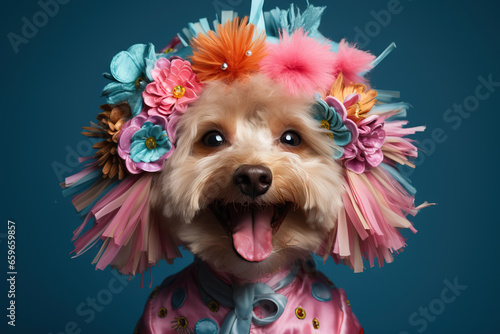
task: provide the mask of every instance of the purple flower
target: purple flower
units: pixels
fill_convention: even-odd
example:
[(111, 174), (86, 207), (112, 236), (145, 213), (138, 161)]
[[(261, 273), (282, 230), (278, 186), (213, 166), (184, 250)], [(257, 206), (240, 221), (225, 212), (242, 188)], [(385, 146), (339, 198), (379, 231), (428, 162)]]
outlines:
[(352, 137), (351, 141), (348, 145), (344, 146), (344, 153), (341, 159), (343, 160), (346, 167), (350, 170), (356, 173), (362, 173), (366, 170), (377, 166), (382, 162), (384, 157), (381, 148), (384, 143), (386, 135), (384, 128), (384, 121), (377, 115), (372, 115), (362, 119), (357, 123), (355, 123), (349, 119), (344, 122), (345, 126), (351, 131)]

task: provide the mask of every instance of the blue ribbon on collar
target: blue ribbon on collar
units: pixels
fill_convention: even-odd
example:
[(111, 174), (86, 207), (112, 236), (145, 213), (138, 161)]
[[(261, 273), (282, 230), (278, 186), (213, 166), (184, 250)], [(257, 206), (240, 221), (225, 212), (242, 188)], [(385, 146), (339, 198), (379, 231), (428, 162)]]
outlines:
[[(256, 325), (263, 326), (268, 325), (275, 321), (283, 314), (288, 300), (285, 296), (274, 292), (289, 285), (295, 279), (298, 267), (294, 266), (290, 274), (271, 287), (263, 283), (251, 283), (243, 285), (236, 284), (229, 286), (211, 273), (208, 268), (200, 262), (198, 267), (200, 288), (212, 298), (222, 305), (232, 309), (226, 317), (219, 332), (221, 334), (240, 334), (249, 333), (252, 320)], [(257, 317), (252, 309), (262, 303), (266, 303), (274, 305), (275, 312), (263, 318)]]

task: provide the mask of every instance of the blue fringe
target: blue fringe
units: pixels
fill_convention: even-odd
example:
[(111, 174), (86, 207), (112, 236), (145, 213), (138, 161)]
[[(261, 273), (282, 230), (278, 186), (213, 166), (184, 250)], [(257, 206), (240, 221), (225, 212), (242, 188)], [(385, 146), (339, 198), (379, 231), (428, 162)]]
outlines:
[(403, 186), (410, 195), (414, 196), (416, 193), (416, 189), (410, 184), (410, 180), (396, 169), (384, 163), (379, 164), (383, 168), (395, 179)]
[(88, 188), (98, 179), (102, 176), (102, 172), (99, 169), (95, 171), (91, 173), (90, 173), (83, 178), (62, 191), (64, 197), (67, 197), (81, 192)]
[(391, 103), (395, 100), (393, 99), (399, 99), (400, 97), (400, 93), (399, 91), (395, 91), (381, 90), (378, 89), (376, 90), (378, 94), (377, 99), (379, 102), (386, 103)]
[[(94, 185), (98, 180), (102, 178), (102, 172), (99, 168), (84, 177), (70, 186), (62, 190), (63, 197), (71, 197), (79, 194), (85, 191)], [(94, 201), (77, 213), (80, 217), (85, 217), (92, 208), (97, 202), (99, 200), (115, 187), (115, 186), (121, 182), (120, 180), (116, 180), (103, 190)]]
[[(331, 45), (332, 51), (336, 52), (338, 48), (338, 43), (329, 40), (322, 35), (318, 30), (321, 20), (322, 15), (326, 7), (319, 7), (308, 4), (308, 7), (302, 12), (292, 3), (289, 9), (283, 10), (278, 7), (270, 11), (263, 12), (263, 6), (264, 0), (252, 0), (249, 22), (255, 25), (258, 30), (265, 32), (269, 41), (277, 43), (280, 31), (283, 30), (290, 34), (299, 29), (303, 29), (309, 36)], [(211, 30), (215, 30), (219, 23), (224, 23), (238, 16), (238, 12), (230, 11), (222, 11), (220, 21), (217, 17), (213, 22), (212, 28), (207, 18), (201, 18), (198, 22), (190, 23), (177, 34), (185, 48), (189, 47), (191, 39), (196, 37), (200, 32), (205, 34)], [(191, 48), (181, 51), (174, 55), (185, 56), (193, 53)]]

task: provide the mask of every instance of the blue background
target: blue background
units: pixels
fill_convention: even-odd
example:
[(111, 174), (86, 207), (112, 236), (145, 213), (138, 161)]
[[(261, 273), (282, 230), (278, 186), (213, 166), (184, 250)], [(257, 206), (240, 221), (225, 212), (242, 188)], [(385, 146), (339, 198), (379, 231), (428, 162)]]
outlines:
[[(413, 105), (408, 117), (411, 125), (427, 125), (429, 131), (416, 135), (424, 150), (411, 177), (418, 190), (417, 204), (426, 200), (440, 204), (422, 211), (413, 221), (419, 232), (415, 235), (407, 233), (408, 246), (394, 263), (357, 274), (330, 261), (321, 269), (346, 290), (354, 310), (367, 333), (500, 333), (498, 250), (500, 223), (495, 211), (498, 207), (499, 172), (498, 106), (500, 87), (494, 87), (482, 101), (475, 98), (480, 76), (500, 83), (498, 4), (493, 1), (447, 1), (401, 0), (400, 13), (390, 15), (390, 22), (377, 23), (374, 13), (387, 8), (389, 1), (337, 1), (315, 0), (314, 5), (327, 5), (320, 30), (334, 41), (346, 37), (377, 55), (394, 40), (399, 47), (369, 75), (375, 88), (400, 90), (403, 100)], [(2, 190), (0, 236), (1, 282), (0, 289), (0, 333), (72, 333), (74, 325), (84, 333), (131, 333), (151, 289), (140, 289), (140, 278), (133, 279), (121, 292), (113, 293), (100, 312), (90, 315), (86, 298), (107, 297), (108, 284), (114, 277), (110, 270), (96, 272), (90, 263), (96, 251), (70, 260), (72, 232), (80, 222), (69, 200), (62, 197), (57, 174), (53, 168), (55, 162), (67, 167), (65, 177), (75, 170), (67, 156), (67, 147), (82, 154), (80, 128), (93, 120), (103, 102), (99, 92), (107, 81), (100, 76), (116, 53), (138, 42), (153, 42), (159, 50), (185, 25), (202, 17), (213, 18), (218, 6), (232, 7), (241, 14), (249, 12), (249, 1), (236, 0), (208, 1), (72, 1), (60, 6), (57, 13), (15, 52), (7, 37), (9, 31), (20, 35), (24, 16), (30, 21), (42, 7), (34, 0), (4, 2), (0, 16), (1, 47), (2, 163)], [(16, 221), (17, 243), (16, 328), (7, 327), (6, 243), (7, 219)], [(159, 284), (164, 277), (188, 264), (193, 258), (185, 252), (185, 257), (170, 267), (164, 263), (154, 270), (154, 285)], [(439, 302), (446, 280), (467, 286), (450, 304)], [(465, 102), (472, 111), (461, 117), (446, 110)], [(267, 0), (264, 8), (287, 7), (287, 1)], [(430, 306), (435, 314), (426, 320), (419, 312)], [(77, 308), (83, 303), (85, 316), (78, 315)], [(298, 0), (297, 4), (303, 9), (306, 1)]]

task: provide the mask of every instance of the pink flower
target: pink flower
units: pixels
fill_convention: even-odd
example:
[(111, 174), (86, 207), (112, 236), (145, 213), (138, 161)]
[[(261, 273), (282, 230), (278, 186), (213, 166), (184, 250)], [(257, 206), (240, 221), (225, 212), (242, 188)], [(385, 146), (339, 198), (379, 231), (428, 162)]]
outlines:
[(161, 58), (155, 63), (155, 68), (151, 71), (151, 75), (154, 81), (148, 84), (143, 94), (145, 104), (149, 107), (148, 115), (159, 115), (168, 116), (175, 111), (184, 112), (189, 104), (195, 101), (199, 96), (202, 90), (202, 85), (197, 79), (191, 68), (191, 64), (181, 58), (172, 58), (169, 60), (165, 58)]
[[(356, 123), (350, 119), (342, 117), (345, 125), (350, 131), (352, 136), (350, 143), (344, 146), (344, 153), (341, 158), (348, 169), (356, 173), (362, 173), (366, 170), (377, 166), (382, 162), (384, 157), (381, 148), (385, 141), (386, 136), (383, 119), (376, 115), (372, 115), (362, 119)], [(359, 94), (350, 94), (344, 101), (344, 106), (347, 108), (359, 101), (361, 97)]]

